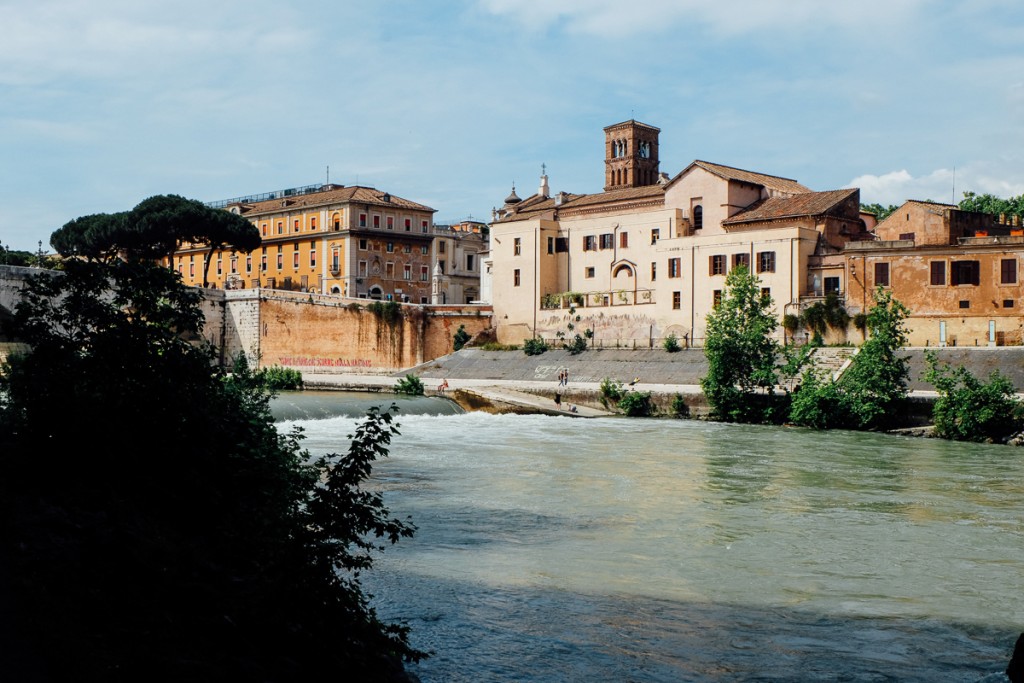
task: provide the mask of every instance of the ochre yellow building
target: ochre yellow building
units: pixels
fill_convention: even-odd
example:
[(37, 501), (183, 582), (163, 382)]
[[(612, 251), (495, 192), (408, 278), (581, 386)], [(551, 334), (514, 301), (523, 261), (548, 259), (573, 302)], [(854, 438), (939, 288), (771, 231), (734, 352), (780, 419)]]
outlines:
[[(211, 205), (247, 217), (260, 231), (263, 245), (252, 252), (216, 251), (212, 254), (207, 281), (209, 287), (235, 289), (259, 287), (418, 303), (430, 303), (435, 237), (432, 208), (370, 187), (329, 184), (299, 188), (212, 203)], [(205, 248), (185, 245), (174, 254), (173, 265), (188, 285), (203, 287)]]

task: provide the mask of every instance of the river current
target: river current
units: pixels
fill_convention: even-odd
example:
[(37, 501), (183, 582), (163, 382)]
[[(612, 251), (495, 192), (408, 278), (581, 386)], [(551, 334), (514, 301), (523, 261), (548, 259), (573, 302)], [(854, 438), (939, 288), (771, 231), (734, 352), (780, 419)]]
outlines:
[[(398, 400), (400, 431), (387, 458), (375, 464), (373, 485), (381, 488), (393, 515), (412, 518), (418, 533), (388, 548), (362, 580), (383, 619), (409, 623), (412, 645), (435, 654), (410, 669), (426, 683), (484, 682), (869, 681), (977, 681), (1004, 671), (1016, 637), (1024, 628), (1024, 449), (872, 434), (733, 425), (694, 421), (464, 413), (442, 398)], [(284, 396), (274, 404), (282, 429), (300, 426), (311, 453), (344, 452), (357, 419), (370, 404), (387, 406), (393, 397), (316, 392)]]

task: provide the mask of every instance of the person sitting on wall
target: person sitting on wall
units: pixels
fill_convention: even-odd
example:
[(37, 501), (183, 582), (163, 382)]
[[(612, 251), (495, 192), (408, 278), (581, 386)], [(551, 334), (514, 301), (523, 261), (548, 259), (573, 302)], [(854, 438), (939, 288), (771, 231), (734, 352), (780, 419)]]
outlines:
[(449, 385), (448, 384), (447, 379), (444, 379), (440, 385), (438, 387), (437, 391), (440, 393), (444, 393), (444, 391), (448, 389)]

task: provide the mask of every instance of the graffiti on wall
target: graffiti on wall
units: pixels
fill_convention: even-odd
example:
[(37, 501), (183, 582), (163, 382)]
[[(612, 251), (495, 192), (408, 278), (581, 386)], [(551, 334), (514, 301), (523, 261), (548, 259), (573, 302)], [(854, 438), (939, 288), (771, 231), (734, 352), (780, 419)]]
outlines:
[(338, 358), (316, 357), (303, 357), (305, 356), (293, 357), (280, 357), (281, 365), (288, 367), (371, 367), (372, 361), (368, 359), (354, 359)]

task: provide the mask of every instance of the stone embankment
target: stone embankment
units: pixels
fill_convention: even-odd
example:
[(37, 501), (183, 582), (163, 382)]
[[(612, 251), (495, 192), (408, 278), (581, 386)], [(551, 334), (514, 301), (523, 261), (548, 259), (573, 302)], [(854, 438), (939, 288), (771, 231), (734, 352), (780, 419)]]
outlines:
[[(402, 371), (385, 375), (358, 374), (306, 373), (304, 377), (309, 387), (378, 391), (391, 389), (399, 377), (412, 374), (422, 378), (428, 394), (443, 393), (467, 409), (497, 412), (537, 412), (591, 417), (613, 414), (602, 402), (600, 384), (605, 379), (617, 381), (638, 391), (650, 392), (654, 402), (662, 414), (670, 414), (677, 395), (686, 403), (692, 417), (704, 417), (709, 409), (699, 387), (700, 379), (708, 369), (702, 349), (690, 349), (671, 354), (663, 350), (592, 350), (574, 356), (563, 350), (553, 350), (537, 356), (527, 356), (521, 351), (484, 351), (477, 349), (466, 349)], [(1019, 392), (1024, 392), (1024, 347), (968, 348), (931, 349), (945, 362), (966, 367), (977, 377), (986, 379), (995, 369), (1007, 376)], [(908, 433), (925, 436), (935, 392), (923, 379), (927, 368), (923, 348), (906, 349), (910, 370), (911, 409), (907, 417)], [(849, 361), (849, 354), (837, 354), (837, 370)], [(568, 371), (568, 382), (564, 386), (559, 383), (560, 371)], [(447, 381), (447, 390), (439, 392), (440, 385)], [(560, 405), (554, 402), (557, 393)]]

